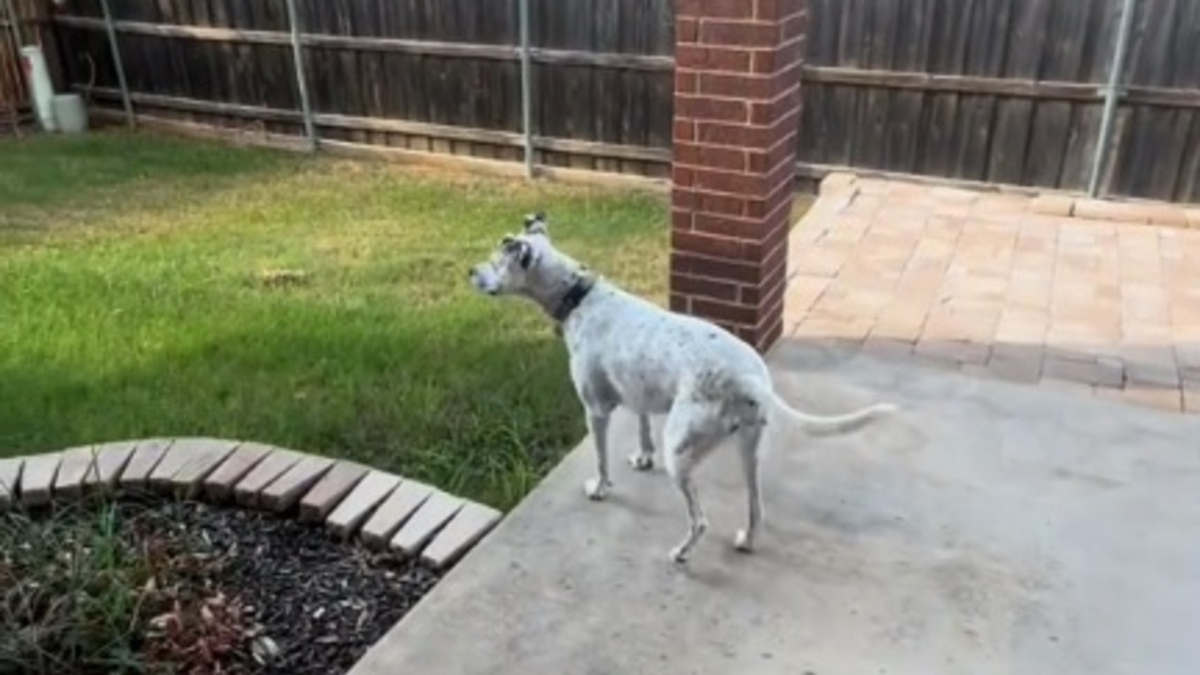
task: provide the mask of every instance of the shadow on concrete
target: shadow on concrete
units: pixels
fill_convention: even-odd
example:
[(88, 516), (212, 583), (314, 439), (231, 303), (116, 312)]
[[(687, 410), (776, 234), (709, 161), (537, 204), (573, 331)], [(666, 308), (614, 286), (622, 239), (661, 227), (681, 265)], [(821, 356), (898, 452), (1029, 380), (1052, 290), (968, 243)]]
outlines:
[(791, 336), (785, 340), (812, 347), (813, 367), (828, 367), (852, 355), (861, 353), (884, 362), (917, 365), (1018, 384), (1048, 386), (1118, 399), (1171, 411), (1200, 412), (1200, 342), (1173, 344), (1121, 346), (1078, 344), (1037, 345), (1008, 342), (984, 343), (948, 340), (922, 340), (914, 344), (903, 340), (874, 338), (863, 340), (815, 336)]

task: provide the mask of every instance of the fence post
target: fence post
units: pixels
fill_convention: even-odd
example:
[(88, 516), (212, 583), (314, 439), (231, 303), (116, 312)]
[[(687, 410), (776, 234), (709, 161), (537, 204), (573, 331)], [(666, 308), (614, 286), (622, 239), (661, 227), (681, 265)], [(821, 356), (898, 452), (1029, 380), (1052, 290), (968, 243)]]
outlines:
[[(5, 22), (0, 28), (0, 66), (6, 64), (11, 68), (6, 72), (0, 72), (0, 76), (11, 77), (16, 90), (14, 94), (15, 98), (11, 103), (11, 107), (0, 101), (0, 122), (11, 122), (13, 135), (21, 136), (21, 109), (20, 102), (23, 98), (22, 88), (24, 81), (21, 66), (21, 53), (22, 43), (17, 16), (12, 0), (4, 0), (5, 4), (0, 9), (0, 16)], [(5, 58), (4, 50), (10, 50), (10, 58)], [(11, 49), (5, 44), (11, 40)], [(11, 114), (11, 118), (6, 119), (6, 114)]]
[(522, 121), (524, 139), (524, 158), (526, 174), (529, 178), (533, 178), (535, 173), (534, 152), (534, 136), (532, 126), (531, 65), (530, 42), (530, 0), (518, 0), (519, 18), (521, 73)]
[(1135, 8), (1136, 0), (1124, 0), (1116, 39), (1116, 43), (1105, 93), (1101, 124), (1094, 154), (1088, 188), (1088, 196), (1094, 198), (1099, 194), (1101, 177), (1111, 144), (1111, 129), (1119, 95), (1120, 81)]
[(131, 129), (136, 127), (136, 119), (126, 78), (118, 42), (113, 18), (108, 0), (100, 0), (106, 31), (122, 97), (127, 123)]
[(310, 152), (316, 152), (318, 145), (318, 140), (315, 128), (307, 84), (307, 80), (303, 63), (303, 54), (300, 36), (299, 20), (296, 8), (296, 0), (287, 0), (286, 4), (289, 22), (290, 35), (294, 64), (294, 70), (297, 80), (299, 96), (301, 100), (302, 116)]

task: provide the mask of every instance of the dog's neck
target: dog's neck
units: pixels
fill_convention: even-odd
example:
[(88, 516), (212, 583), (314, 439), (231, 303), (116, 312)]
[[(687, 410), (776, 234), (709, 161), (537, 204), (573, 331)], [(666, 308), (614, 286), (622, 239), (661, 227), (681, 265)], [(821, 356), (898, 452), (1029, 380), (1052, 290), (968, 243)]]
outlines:
[(566, 291), (553, 306), (544, 307), (552, 319), (559, 325), (563, 324), (567, 319), (579, 306), (595, 286), (596, 280), (594, 276), (582, 269), (575, 273), (575, 278)]
[(560, 334), (565, 323), (571, 318), (590, 295), (599, 282), (599, 277), (583, 264), (548, 246), (535, 269), (531, 281), (522, 294), (537, 304), (553, 320), (556, 333)]

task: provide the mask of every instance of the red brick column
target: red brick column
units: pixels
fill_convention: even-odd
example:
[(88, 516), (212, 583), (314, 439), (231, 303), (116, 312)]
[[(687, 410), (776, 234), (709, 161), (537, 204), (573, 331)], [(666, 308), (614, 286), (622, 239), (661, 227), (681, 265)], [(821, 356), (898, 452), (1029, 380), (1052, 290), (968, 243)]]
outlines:
[(795, 152), (799, 123), (801, 70), (807, 21), (807, 0), (676, 0), (676, 48), (670, 308), (716, 321), (763, 352), (781, 336), (788, 228), (793, 192)]

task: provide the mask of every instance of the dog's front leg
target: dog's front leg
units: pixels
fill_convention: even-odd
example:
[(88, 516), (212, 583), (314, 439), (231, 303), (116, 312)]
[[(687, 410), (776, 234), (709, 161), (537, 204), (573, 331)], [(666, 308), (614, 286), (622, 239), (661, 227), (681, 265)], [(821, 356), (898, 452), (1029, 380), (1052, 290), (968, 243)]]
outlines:
[(585, 481), (584, 490), (587, 496), (593, 500), (603, 500), (608, 494), (611, 484), (608, 463), (608, 428), (612, 412), (588, 411), (588, 425), (595, 445), (597, 456), (597, 477)]
[(636, 471), (648, 471), (654, 467), (654, 448), (652, 436), (652, 429), (649, 416), (645, 414), (638, 414), (639, 426), (639, 449), (629, 457), (630, 464)]

